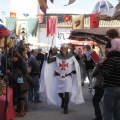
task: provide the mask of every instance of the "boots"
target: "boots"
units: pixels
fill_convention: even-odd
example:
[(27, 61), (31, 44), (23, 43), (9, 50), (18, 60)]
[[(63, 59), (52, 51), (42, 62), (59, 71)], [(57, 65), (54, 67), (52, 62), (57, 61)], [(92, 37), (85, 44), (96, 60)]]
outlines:
[(24, 100), (20, 100), (20, 110), (18, 114), (16, 115), (19, 117), (21, 117), (25, 115), (25, 110), (24, 105), (25, 107), (25, 101)]
[(64, 114), (68, 114), (68, 109), (69, 97), (69, 92), (67, 92), (66, 91), (65, 96), (64, 109)]
[(62, 99), (61, 106), (62, 110), (64, 107), (64, 98), (63, 93), (59, 93), (60, 98)]

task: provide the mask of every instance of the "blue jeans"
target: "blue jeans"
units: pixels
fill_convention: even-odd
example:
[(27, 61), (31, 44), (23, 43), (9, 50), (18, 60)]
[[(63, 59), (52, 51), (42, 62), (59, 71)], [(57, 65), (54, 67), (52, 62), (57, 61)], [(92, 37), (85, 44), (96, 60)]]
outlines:
[(35, 76), (31, 76), (35, 83), (34, 82), (34, 86), (30, 86), (28, 98), (29, 101), (35, 101), (39, 100), (39, 79), (38, 75), (33, 75)]
[(114, 119), (115, 120), (120, 120), (120, 87), (107, 87), (109, 88), (105, 88), (104, 93), (103, 108), (103, 116), (104, 120), (112, 120), (113, 117)]

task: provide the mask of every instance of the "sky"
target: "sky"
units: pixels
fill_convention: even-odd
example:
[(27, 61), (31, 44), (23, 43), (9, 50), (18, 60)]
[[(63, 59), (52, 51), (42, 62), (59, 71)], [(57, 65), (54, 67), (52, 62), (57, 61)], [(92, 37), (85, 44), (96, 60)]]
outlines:
[[(60, 14), (58, 13), (65, 14), (88, 14), (92, 13), (93, 10), (95, 5), (98, 1), (101, 1), (99, 0), (77, 0), (72, 4), (67, 6), (63, 6), (68, 4), (69, 0), (54, 0), (54, 4), (49, 1), (51, 0), (47, 0), (49, 9), (47, 9), (47, 13), (53, 13)], [(2, 14), (3, 10), (6, 14), (5, 13), (5, 17), (9, 17), (10, 12), (16, 12), (18, 13), (16, 14), (21, 14), (25, 12), (25, 13), (29, 13), (30, 15), (34, 14), (35, 11), (39, 11), (39, 7), (38, 5), (38, 9), (36, 5), (38, 1), (39, 0), (20, 0), (22, 1), (18, 0), (0, 0), (0, 17), (3, 17), (3, 12)], [(114, 8), (118, 3), (118, 0), (107, 0), (112, 4), (113, 4)], [(14, 4), (14, 9), (11, 11), (11, 7), (10, 3), (14, 3), (13, 6)], [(42, 13), (41, 10), (40, 13)], [(20, 2), (23, 1), (25, 2)], [(28, 4), (29, 2), (29, 6)], [(11, 2), (12, 1), (14, 2)], [(15, 8), (15, 11), (14, 10)]]
[[(48, 0), (48, 4), (49, 10), (48, 8), (47, 13), (59, 13), (74, 14), (87, 14), (92, 13), (93, 10), (95, 5), (98, 1), (101, 1), (99, 0), (76, 0), (73, 4), (66, 6), (63, 5), (67, 5), (69, 1), (70, 0), (54, 0), (54, 4), (49, 1), (51, 0)], [(108, 0), (114, 7), (118, 4), (118, 0)]]

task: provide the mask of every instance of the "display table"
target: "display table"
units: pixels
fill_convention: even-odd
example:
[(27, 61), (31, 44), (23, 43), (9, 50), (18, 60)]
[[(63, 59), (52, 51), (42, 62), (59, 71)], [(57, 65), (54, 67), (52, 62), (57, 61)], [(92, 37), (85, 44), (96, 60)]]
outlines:
[(9, 86), (8, 89), (8, 106), (5, 113), (4, 110), (5, 112), (6, 98), (5, 92), (4, 95), (0, 96), (0, 120), (11, 120), (15, 118), (16, 116), (13, 103), (13, 91)]

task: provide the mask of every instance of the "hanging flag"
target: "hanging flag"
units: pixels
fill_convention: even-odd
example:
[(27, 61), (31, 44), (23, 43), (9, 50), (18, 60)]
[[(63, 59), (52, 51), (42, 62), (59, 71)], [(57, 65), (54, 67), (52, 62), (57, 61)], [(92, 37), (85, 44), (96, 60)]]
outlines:
[(30, 15), (27, 13), (23, 13), (24, 17), (28, 17)]
[(72, 15), (72, 23), (73, 29), (83, 29), (84, 27), (84, 15)]
[(15, 34), (16, 32), (17, 19), (15, 18), (6, 18), (6, 25), (7, 29), (14, 32)]
[(16, 13), (14, 12), (10, 12), (10, 18), (16, 18)]
[(95, 28), (99, 27), (99, 19), (97, 17), (99, 13), (95, 13), (97, 14), (90, 14), (90, 28)]
[(43, 21), (43, 14), (37, 14), (37, 18), (39, 19), (38, 23), (42, 23)]
[(38, 22), (38, 18), (29, 18), (27, 19), (28, 23), (28, 37), (29, 35), (36, 36), (37, 34)]
[(53, 3), (55, 1), (53, 0), (49, 0)]
[(38, 0), (40, 7), (41, 11), (45, 14), (46, 14), (46, 9), (48, 8), (47, 4), (47, 0)]
[(99, 61), (99, 56), (98, 55), (94, 50), (90, 55), (92, 59), (95, 63)]
[(57, 25), (57, 18), (46, 18), (46, 36), (52, 35), (50, 36), (56, 35)]
[(66, 22), (70, 21), (70, 15), (65, 15), (64, 18), (65, 23)]
[(65, 6), (69, 5), (75, 2), (77, 0), (69, 0), (69, 3), (67, 5), (63, 5)]

